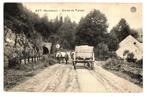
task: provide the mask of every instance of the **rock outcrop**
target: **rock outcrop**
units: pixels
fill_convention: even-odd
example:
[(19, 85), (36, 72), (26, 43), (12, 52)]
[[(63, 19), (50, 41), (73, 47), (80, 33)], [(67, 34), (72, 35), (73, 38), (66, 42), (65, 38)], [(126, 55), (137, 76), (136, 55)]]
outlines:
[(17, 61), (22, 58), (26, 58), (36, 56), (42, 55), (40, 53), (42, 49), (38, 48), (35, 43), (34, 45), (33, 42), (24, 35), (26, 34), (19, 34), (14, 32), (9, 28), (6, 26), (4, 28), (4, 60), (5, 66), (7, 66), (12, 65), (10, 61), (13, 61), (11, 62), (15, 65), (14, 66), (17, 64), (19, 64), (19, 62), (14, 62), (14, 60)]

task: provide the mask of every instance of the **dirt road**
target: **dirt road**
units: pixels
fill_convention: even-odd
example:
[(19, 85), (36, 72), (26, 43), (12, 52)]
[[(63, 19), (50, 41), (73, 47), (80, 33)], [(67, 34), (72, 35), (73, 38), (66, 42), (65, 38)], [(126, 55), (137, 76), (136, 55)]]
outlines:
[(105, 70), (101, 67), (101, 63), (97, 62), (97, 63), (94, 70), (89, 70), (83, 67), (82, 63), (81, 65), (80, 63), (76, 70), (74, 70), (72, 65), (70, 64), (58, 64), (48, 67), (44, 70), (30, 79), (19, 85), (9, 90), (10, 91), (20, 91), (39, 92), (142, 92), (143, 90), (143, 89), (136, 85), (130, 82), (129, 81), (119, 77)]

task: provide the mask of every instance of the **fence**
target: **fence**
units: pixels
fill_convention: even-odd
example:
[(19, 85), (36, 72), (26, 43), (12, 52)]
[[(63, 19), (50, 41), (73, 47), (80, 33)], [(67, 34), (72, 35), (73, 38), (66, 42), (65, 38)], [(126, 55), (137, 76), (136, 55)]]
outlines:
[(26, 64), (34, 62), (36, 62), (42, 59), (42, 57), (40, 56), (31, 56), (29, 57), (23, 58), (19, 58), (20, 62), (20, 64)]
[[(8, 61), (9, 62), (5, 62), (5, 67), (7, 67), (8, 66), (9, 68), (18, 67), (18, 66), (30, 63), (33, 63), (38, 61), (42, 59), (42, 56), (38, 54), (34, 54), (32, 55), (28, 54), (24, 54), (20, 53), (15, 56), (9, 56)], [(6, 65), (7, 63), (8, 65)], [(12, 53), (12, 55), (13, 55), (13, 54)]]

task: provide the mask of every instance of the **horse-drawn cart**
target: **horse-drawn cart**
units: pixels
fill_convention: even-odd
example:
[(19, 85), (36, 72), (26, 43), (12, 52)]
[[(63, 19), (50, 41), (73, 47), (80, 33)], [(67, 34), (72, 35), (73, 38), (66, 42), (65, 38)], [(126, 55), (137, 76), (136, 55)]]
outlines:
[(94, 55), (93, 46), (83, 45), (81, 46), (77, 46), (76, 45), (74, 54), (73, 59), (73, 65), (75, 70), (76, 68), (76, 64), (79, 63), (84, 63), (84, 66), (86, 66), (92, 70), (93, 70), (94, 66), (95, 59)]

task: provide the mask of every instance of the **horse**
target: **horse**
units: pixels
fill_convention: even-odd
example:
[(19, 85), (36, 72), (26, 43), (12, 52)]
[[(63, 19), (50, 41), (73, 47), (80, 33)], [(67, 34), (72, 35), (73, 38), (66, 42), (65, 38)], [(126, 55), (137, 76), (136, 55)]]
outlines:
[(74, 60), (74, 56), (75, 52), (70, 52), (71, 59)]
[(69, 56), (68, 52), (65, 52), (61, 51), (63, 52), (59, 51), (56, 53), (56, 57), (57, 59), (59, 64), (60, 64), (62, 60), (62, 63), (64, 63), (64, 59), (66, 63), (67, 64), (70, 56)]

